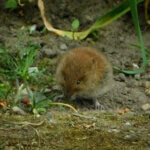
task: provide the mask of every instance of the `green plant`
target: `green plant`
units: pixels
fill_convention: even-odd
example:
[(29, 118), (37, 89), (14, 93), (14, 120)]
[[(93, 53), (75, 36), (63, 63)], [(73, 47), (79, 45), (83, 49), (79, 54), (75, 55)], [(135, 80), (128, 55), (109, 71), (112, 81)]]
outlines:
[(14, 9), (18, 7), (19, 6), (24, 6), (24, 3), (33, 1), (31, 0), (7, 0), (5, 4), (5, 8), (10, 9)]
[[(22, 84), (18, 89), (15, 99), (15, 105), (20, 105), (18, 104), (22, 103), (30, 109), (30, 111), (31, 111), (35, 114), (40, 114), (38, 113), (46, 112), (46, 109), (50, 107), (50, 103), (52, 102), (52, 96), (48, 98), (44, 95), (45, 89), (41, 89), (40, 91), (32, 91), (29, 87), (28, 85)], [(22, 92), (25, 91), (27, 92)]]
[[(47, 109), (51, 107), (52, 105), (56, 105), (65, 106), (71, 108), (74, 112), (78, 112), (77, 111), (75, 108), (68, 104), (62, 103), (58, 103), (52, 102), (53, 97), (57, 95), (54, 94), (48, 97), (45, 96), (45, 89), (41, 89), (40, 91), (33, 91), (28, 87), (30, 86), (24, 85), (22, 84), (18, 89), (18, 91), (15, 98), (15, 105), (19, 105), (21, 101), (25, 106), (27, 106), (30, 111), (34, 114), (36, 115), (40, 113), (45, 113)], [(26, 90), (25, 94), (24, 91), (24, 90)]]
[(73, 40), (74, 38), (74, 32), (78, 30), (80, 23), (78, 19), (75, 19), (72, 23), (72, 29), (73, 35), (72, 33), (73, 36)]
[(14, 9), (17, 8), (17, 4), (18, 5), (16, 0), (7, 0), (5, 4), (5, 8), (10, 8)]
[(12, 54), (9, 50), (1, 46), (0, 47), (0, 75), (9, 80), (15, 80), (13, 79), (26, 81), (28, 80), (30, 76), (29, 72), (29, 68), (30, 68), (34, 61), (37, 50), (41, 47), (39, 45), (33, 44), (30, 42), (28, 42), (25, 48), (18, 48), (17, 52), (16, 54)]
[(11, 88), (11, 87), (9, 83), (7, 82), (5, 83), (0, 83), (0, 98), (5, 99), (7, 98), (8, 94), (9, 92), (10, 94)]
[(130, 7), (133, 20), (136, 32), (137, 32), (138, 39), (139, 41), (142, 54), (143, 63), (142, 64), (141, 68), (133, 71), (127, 70), (121, 70), (117, 68), (113, 68), (116, 70), (123, 73), (128, 74), (136, 74), (144, 72), (147, 65), (147, 60), (146, 53), (147, 55), (146, 49), (145, 49), (143, 40), (142, 35), (140, 28), (138, 17), (138, 13), (137, 9), (138, 1), (136, 0), (128, 0), (128, 3)]
[[(129, 44), (134, 47), (135, 47), (140, 50), (141, 50), (141, 46), (136, 44)], [(146, 53), (149, 54), (150, 54), (150, 49), (145, 48)]]
[[(36, 53), (40, 46), (29, 41), (30, 42), (27, 42), (25, 46), (20, 46), (24, 44), (21, 43), (21, 38), (22, 32), (19, 32), (18, 37), (17, 49), (16, 52), (10, 52), (10, 50), (0, 45), (0, 75), (1, 79), (0, 88), (0, 98), (7, 99), (7, 96), (11, 94), (12, 92), (10, 91), (15, 91), (15, 89), (21, 90), (20, 89), (20, 83), (24, 83), (26, 87), (27, 85), (28, 87), (28, 82), (30, 79), (37, 78), (40, 73), (40, 71), (38, 71), (37, 67), (30, 67), (33, 65), (35, 58)], [(15, 98), (14, 103), (16, 104), (18, 99), (19, 98)], [(16, 87), (15, 85), (14, 83), (16, 83)]]

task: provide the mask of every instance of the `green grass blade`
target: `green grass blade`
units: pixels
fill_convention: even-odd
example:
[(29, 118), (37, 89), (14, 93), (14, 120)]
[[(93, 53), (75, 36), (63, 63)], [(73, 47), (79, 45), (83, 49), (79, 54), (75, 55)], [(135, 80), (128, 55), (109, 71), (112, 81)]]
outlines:
[(91, 31), (89, 32), (93, 32), (92, 31), (107, 25), (112, 22), (114, 21), (120, 17), (124, 14), (128, 12), (130, 9), (129, 5), (128, 7), (128, 2), (127, 0), (125, 1), (118, 6), (102, 16), (99, 17), (96, 21), (91, 27), (90, 29)]
[[(141, 46), (136, 44), (133, 44), (133, 43), (129, 45), (136, 47), (137, 49), (141, 50)], [(145, 49), (146, 53), (149, 54), (150, 54), (150, 50), (146, 48)]]
[[(144, 72), (147, 65), (147, 61), (146, 52), (144, 45), (144, 44), (141, 31), (139, 23), (138, 15), (137, 6), (138, 2), (137, 4), (137, 0), (128, 0), (129, 5), (131, 9), (131, 12), (134, 24), (138, 37), (138, 38), (140, 45), (142, 53), (142, 57), (143, 61), (142, 66), (141, 68), (133, 71), (127, 70), (121, 70), (119, 71), (124, 73), (127, 74), (136, 74)], [(120, 70), (118, 68), (117, 68), (113, 68), (118, 71)]]

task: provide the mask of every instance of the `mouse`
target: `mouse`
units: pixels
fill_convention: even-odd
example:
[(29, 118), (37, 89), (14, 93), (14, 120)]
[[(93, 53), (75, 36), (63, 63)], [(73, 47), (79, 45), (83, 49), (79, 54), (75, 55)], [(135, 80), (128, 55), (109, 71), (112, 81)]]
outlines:
[(95, 48), (89, 47), (78, 47), (80, 48), (75, 48), (65, 53), (61, 58), (56, 70), (56, 80), (61, 86), (65, 96), (68, 100), (74, 100), (77, 98), (92, 99), (94, 106), (95, 109), (99, 109), (103, 108), (99, 101), (100, 96), (101, 97), (112, 88), (113, 81), (113, 71), (112, 66), (104, 54), (99, 50)]

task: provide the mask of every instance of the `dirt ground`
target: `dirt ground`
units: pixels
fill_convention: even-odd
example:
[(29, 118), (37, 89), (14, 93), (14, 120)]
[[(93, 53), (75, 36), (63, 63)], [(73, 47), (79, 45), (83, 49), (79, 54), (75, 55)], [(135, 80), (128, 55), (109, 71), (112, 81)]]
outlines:
[[(56, 110), (51, 109), (46, 113), (51, 114), (51, 118), (47, 118), (46, 115), (37, 118), (31, 115), (25, 116), (16, 115), (8, 111), (0, 113), (0, 148), (7, 150), (26, 149), (41, 149), (45, 150), (50, 149), (63, 149), (67, 150), (76, 149), (112, 149), (116, 150), (129, 149), (138, 149), (142, 150), (146, 149), (150, 149), (150, 109), (146, 109), (144, 105), (150, 105), (150, 91), (147, 92), (150, 87), (150, 56), (148, 56), (149, 62), (146, 72), (139, 75), (125, 75), (121, 73), (114, 72), (114, 78), (115, 82), (112, 90), (99, 99), (101, 103), (104, 107), (104, 111), (95, 111), (89, 102), (74, 102), (72, 103), (84, 116), (76, 116), (69, 111), (64, 109)], [(94, 47), (102, 51), (108, 58), (113, 65), (122, 69), (134, 69), (141, 66), (142, 62), (141, 56), (141, 52), (135, 48), (130, 46), (131, 43), (139, 44), (137, 38), (130, 13), (125, 15), (113, 23), (103, 28), (96, 32), (97, 36), (91, 35), (84, 40), (80, 41), (74, 41), (66, 38), (60, 37), (50, 32), (40, 33), (44, 26), (36, 3), (26, 4), (23, 8), (19, 8), (15, 10), (6, 10), (3, 5), (4, 1), (0, 5), (0, 43), (15, 52), (16, 47), (18, 31), (23, 28), (27, 29), (32, 25), (36, 25), (37, 29), (35, 33), (31, 34), (27, 33), (23, 36), (23, 45), (30, 39), (33, 43), (39, 43), (42, 47), (37, 57), (37, 65), (42, 65), (46, 59), (49, 59), (51, 63), (47, 68), (46, 74), (55, 74), (57, 59), (59, 55), (75, 47), (88, 46)], [(57, 0), (51, 0), (51, 3), (46, 3), (46, 17), (52, 22), (53, 26), (61, 29), (70, 30), (72, 21), (77, 17), (80, 21), (81, 26), (80, 26), (79, 30), (83, 30), (89, 27), (95, 19), (120, 3), (122, 1), (83, 0), (85, 1), (75, 0), (72, 1), (66, 0), (61, 1)], [(150, 26), (146, 24), (144, 16), (144, 9), (142, 4), (139, 5), (140, 22), (145, 46), (150, 49)], [(122, 115), (117, 114), (118, 109), (123, 110), (127, 108), (130, 111)], [(50, 88), (52, 83), (47, 83)]]

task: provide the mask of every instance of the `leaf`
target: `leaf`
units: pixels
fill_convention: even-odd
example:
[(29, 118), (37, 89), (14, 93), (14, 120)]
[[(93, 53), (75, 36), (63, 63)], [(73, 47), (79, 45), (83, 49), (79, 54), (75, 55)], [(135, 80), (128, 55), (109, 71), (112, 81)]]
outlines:
[[(141, 46), (136, 44), (131, 43), (130, 45), (135, 47), (140, 50), (141, 50)], [(150, 54), (150, 49), (145, 48), (145, 51), (148, 53), (146, 54)]]
[(32, 111), (33, 111), (33, 114), (37, 115), (38, 113), (37, 109), (34, 108)]
[(146, 49), (145, 49), (142, 35), (139, 23), (138, 15), (137, 6), (138, 3), (137, 0), (128, 0), (128, 3), (131, 9), (131, 12), (134, 24), (138, 37), (139, 42), (140, 44), (140, 48), (142, 52), (142, 57), (143, 61), (142, 65), (140, 69), (135, 70), (131, 71), (133, 70), (121, 70), (118, 68), (114, 67), (113, 69), (119, 72), (121, 72), (127, 74), (137, 74), (142, 73), (144, 72), (146, 67), (147, 67), (148, 62), (147, 60), (147, 56), (146, 56), (147, 54)]
[(6, 104), (1, 98), (0, 101), (0, 106), (4, 107), (2, 108), (7, 108)]
[(75, 19), (72, 23), (72, 30), (75, 31), (79, 28), (80, 23), (78, 19)]
[(137, 70), (133, 71), (124, 71), (124, 73), (129, 74), (135, 74), (144, 72), (148, 62), (147, 61), (146, 51), (145, 49), (142, 35), (139, 23), (138, 15), (137, 6), (137, 0), (128, 0), (129, 6), (130, 4), (131, 12), (134, 24), (138, 37), (138, 38), (140, 45), (142, 53), (142, 57), (143, 61), (141, 68)]
[(5, 4), (5, 8), (17, 8), (17, 4), (16, 0), (8, 0)]
[[(38, 6), (40, 10), (41, 16), (45, 25), (45, 26), (48, 30), (57, 34), (61, 36), (71, 38), (69, 39), (81, 40), (87, 37), (90, 33), (111, 23), (119, 18), (125, 14), (129, 11), (130, 11), (130, 9), (129, 5), (128, 0), (126, 0), (120, 4), (120, 5), (115, 8), (111, 10), (107, 13), (99, 17), (93, 25), (88, 29), (84, 31), (80, 32), (74, 32), (74, 36), (72, 36), (73, 32), (69, 31), (60, 30), (53, 27), (51, 23), (49, 22), (48, 21), (46, 17), (45, 16), (44, 4), (42, 0), (38, 0)], [(137, 0), (138, 2), (139, 3), (143, 1), (144, 0)]]
[(35, 109), (39, 112), (46, 112), (46, 108), (37, 108)]

